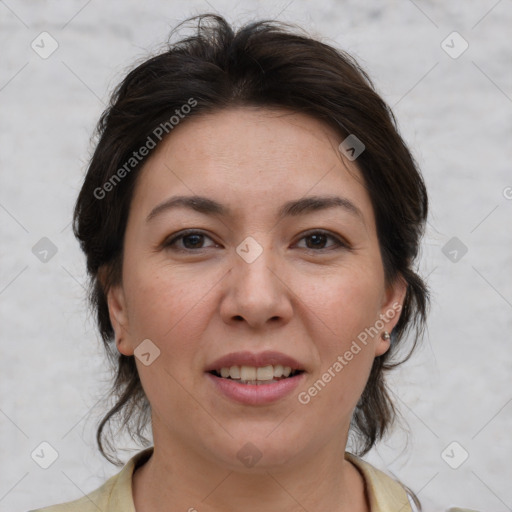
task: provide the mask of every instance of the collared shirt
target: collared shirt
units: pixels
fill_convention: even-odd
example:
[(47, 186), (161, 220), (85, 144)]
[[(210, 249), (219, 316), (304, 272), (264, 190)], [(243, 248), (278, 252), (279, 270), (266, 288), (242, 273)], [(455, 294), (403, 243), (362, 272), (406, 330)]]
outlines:
[[(153, 446), (138, 453), (127, 462), (120, 472), (110, 478), (100, 488), (77, 500), (35, 510), (30, 512), (99, 512), (136, 512), (133, 501), (132, 486), (132, 477), (135, 469), (147, 461), (153, 452)], [(344, 457), (353, 464), (360, 472), (363, 477), (368, 498), (371, 512), (414, 512), (407, 494), (403, 486), (385, 473), (359, 458), (347, 452)]]

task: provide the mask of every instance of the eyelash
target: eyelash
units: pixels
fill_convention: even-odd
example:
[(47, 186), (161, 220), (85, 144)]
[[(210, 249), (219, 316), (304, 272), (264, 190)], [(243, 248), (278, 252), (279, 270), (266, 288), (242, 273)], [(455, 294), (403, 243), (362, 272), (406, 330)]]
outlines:
[[(312, 248), (302, 248), (308, 251), (317, 253), (330, 251), (338, 249), (351, 250), (350, 245), (343, 239), (329, 232), (322, 230), (315, 230), (304, 233), (299, 241), (317, 235), (323, 235), (335, 241), (336, 245), (332, 247), (316, 249)], [(198, 235), (212, 239), (202, 231), (194, 230), (187, 230), (181, 232), (164, 242), (163, 247), (167, 249), (174, 250), (181, 252), (199, 252), (207, 248), (190, 249), (184, 248), (176, 248), (175, 246), (178, 241), (193, 235)]]

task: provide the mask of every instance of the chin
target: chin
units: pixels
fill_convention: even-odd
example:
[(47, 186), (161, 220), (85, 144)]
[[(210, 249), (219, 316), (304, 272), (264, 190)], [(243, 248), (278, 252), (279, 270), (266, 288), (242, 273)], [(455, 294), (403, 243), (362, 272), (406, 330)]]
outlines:
[(216, 463), (223, 465), (226, 469), (240, 473), (255, 474), (259, 473), (263, 474), (269, 471), (282, 471), (296, 464), (295, 460), (298, 456), (298, 444), (289, 438), (284, 444), (279, 438), (272, 439), (268, 435), (268, 429), (263, 435), (244, 435), (236, 437), (230, 440), (229, 446), (225, 446), (225, 451), (220, 452), (218, 443), (216, 453), (211, 452)]

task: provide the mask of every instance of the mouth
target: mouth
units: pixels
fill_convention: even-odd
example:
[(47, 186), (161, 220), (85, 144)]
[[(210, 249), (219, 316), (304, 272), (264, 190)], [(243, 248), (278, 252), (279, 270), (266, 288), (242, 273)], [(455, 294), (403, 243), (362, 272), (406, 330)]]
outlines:
[(222, 367), (218, 369), (207, 372), (219, 378), (232, 380), (239, 384), (252, 385), (263, 385), (275, 383), (285, 379), (292, 378), (304, 372), (304, 370), (298, 369), (293, 369), (289, 366), (277, 365), (268, 365), (260, 367), (243, 365), (241, 366), (235, 365), (228, 367)]
[(216, 392), (225, 398), (246, 405), (267, 405), (280, 400), (292, 394), (305, 378), (307, 371), (305, 366), (293, 358), (279, 352), (269, 351), (262, 352), (257, 354), (246, 351), (229, 354), (218, 359), (205, 368), (205, 374)]

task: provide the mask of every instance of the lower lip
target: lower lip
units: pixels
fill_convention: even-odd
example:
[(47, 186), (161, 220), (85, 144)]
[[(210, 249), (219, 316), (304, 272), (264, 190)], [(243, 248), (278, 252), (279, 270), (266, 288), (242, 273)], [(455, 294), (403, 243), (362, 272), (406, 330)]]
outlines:
[(206, 373), (206, 375), (219, 391), (228, 398), (240, 403), (250, 405), (258, 405), (272, 403), (292, 393), (298, 386), (305, 376), (304, 372), (294, 376), (280, 380), (277, 382), (259, 385), (243, 384), (239, 383), (235, 380), (218, 377), (210, 373)]

